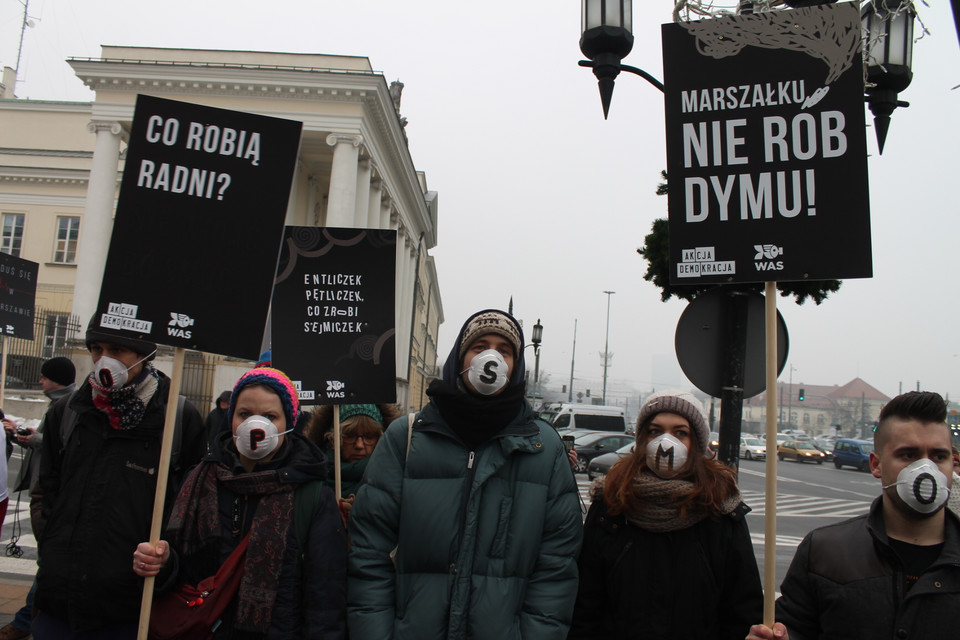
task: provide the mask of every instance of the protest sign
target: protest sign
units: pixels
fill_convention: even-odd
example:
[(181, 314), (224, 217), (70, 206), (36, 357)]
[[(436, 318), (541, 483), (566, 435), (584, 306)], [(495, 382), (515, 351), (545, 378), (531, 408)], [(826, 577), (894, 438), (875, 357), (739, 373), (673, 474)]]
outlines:
[(4, 336), (9, 336), (29, 340), (34, 340), (34, 316), (38, 263), (19, 258), (6, 253), (0, 253), (0, 332)]
[(396, 230), (302, 227), (287, 227), (279, 261), (271, 311), (271, 353), (273, 365), (287, 373), (299, 390), (301, 401), (307, 404), (391, 403), (396, 401), (395, 327), (395, 274), (397, 234)]
[(835, 279), (872, 276), (867, 175), (860, 18), (856, 2), (663, 25), (671, 284), (688, 284)]
[(95, 323), (100, 330), (174, 346), (252, 359), (259, 355), (302, 126), (299, 122), (140, 95), (137, 101)]

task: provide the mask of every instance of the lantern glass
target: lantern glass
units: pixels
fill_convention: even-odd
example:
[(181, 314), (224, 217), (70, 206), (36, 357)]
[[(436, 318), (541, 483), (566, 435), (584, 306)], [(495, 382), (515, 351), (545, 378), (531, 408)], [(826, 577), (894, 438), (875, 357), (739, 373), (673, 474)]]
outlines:
[(543, 326), (538, 318), (537, 322), (534, 326), (531, 340), (533, 344), (537, 346), (541, 343), (542, 339)]
[(602, 26), (622, 27), (632, 32), (632, 0), (582, 0), (582, 31)]

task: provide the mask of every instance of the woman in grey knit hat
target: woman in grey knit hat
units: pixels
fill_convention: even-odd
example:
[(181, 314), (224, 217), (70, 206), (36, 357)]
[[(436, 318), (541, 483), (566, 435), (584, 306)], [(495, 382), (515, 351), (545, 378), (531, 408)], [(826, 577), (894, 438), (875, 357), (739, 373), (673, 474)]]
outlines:
[(584, 541), (579, 560), (580, 582), (569, 640), (611, 638), (709, 638), (741, 640), (762, 611), (762, 589), (751, 540), (744, 517), (750, 509), (742, 503), (733, 471), (706, 456), (709, 432), (701, 403), (690, 393), (673, 390), (652, 395), (644, 404), (638, 417), (636, 443), (632, 453), (622, 458), (594, 488), (592, 504), (584, 526)]

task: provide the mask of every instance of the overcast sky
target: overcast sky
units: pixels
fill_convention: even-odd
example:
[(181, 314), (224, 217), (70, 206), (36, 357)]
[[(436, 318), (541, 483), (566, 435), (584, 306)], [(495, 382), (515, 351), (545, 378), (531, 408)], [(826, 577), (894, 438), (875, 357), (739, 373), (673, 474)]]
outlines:
[[(596, 82), (590, 70), (579, 67), (580, 7), (571, 0), (495, 0), (474, 5), (440, 0), (390, 0), (243, 2), (221, 0), (146, 2), (111, 0), (31, 0), (30, 13), (36, 25), (26, 31), (17, 94), (20, 98), (90, 101), (93, 97), (64, 61), (69, 57), (99, 57), (101, 44), (140, 46), (255, 50), (366, 56), (387, 79), (405, 82), (401, 109), (415, 166), (426, 173), (429, 189), (439, 192), (439, 245), (434, 249), (446, 320), (440, 334), (441, 359), (450, 348), (462, 321), (476, 309), (507, 306), (510, 296), (527, 332), (539, 317), (544, 327), (540, 369), (556, 386), (569, 380), (576, 320), (575, 390), (600, 390), (608, 291), (615, 291), (610, 305), (608, 397), (626, 390), (687, 386), (674, 356), (674, 332), (685, 302), (660, 303), (660, 290), (642, 279), (647, 263), (636, 253), (655, 218), (666, 216), (666, 199), (655, 195), (660, 171), (666, 167), (662, 94), (638, 77), (623, 74), (617, 82), (608, 122), (603, 120)], [(890, 396), (920, 386), (960, 400), (960, 292), (958, 288), (960, 93), (960, 49), (948, 1), (919, 7), (930, 34), (914, 46), (914, 83), (900, 96), (912, 105), (894, 113), (883, 157), (878, 155), (872, 125), (868, 137), (874, 278), (845, 281), (841, 290), (820, 306), (777, 300), (790, 335), (790, 354), (781, 380), (816, 384), (843, 384), (858, 376)], [(625, 61), (663, 78), (659, 25), (670, 20), (672, 2), (636, 2), (635, 47)], [(0, 63), (15, 67), (23, 0), (0, 0)]]

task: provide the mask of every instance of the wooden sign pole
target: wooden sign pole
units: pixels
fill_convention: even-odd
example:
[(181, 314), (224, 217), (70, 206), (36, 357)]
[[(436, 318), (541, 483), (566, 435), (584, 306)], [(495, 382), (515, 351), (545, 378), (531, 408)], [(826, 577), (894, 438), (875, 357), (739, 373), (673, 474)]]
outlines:
[(778, 372), (777, 363), (777, 326), (776, 283), (768, 281), (765, 286), (766, 414), (766, 463), (764, 561), (764, 600), (763, 621), (765, 625), (772, 628), (775, 620), (776, 566), (776, 509), (777, 487), (777, 457), (776, 453), (777, 435), (777, 396), (776, 389)]

